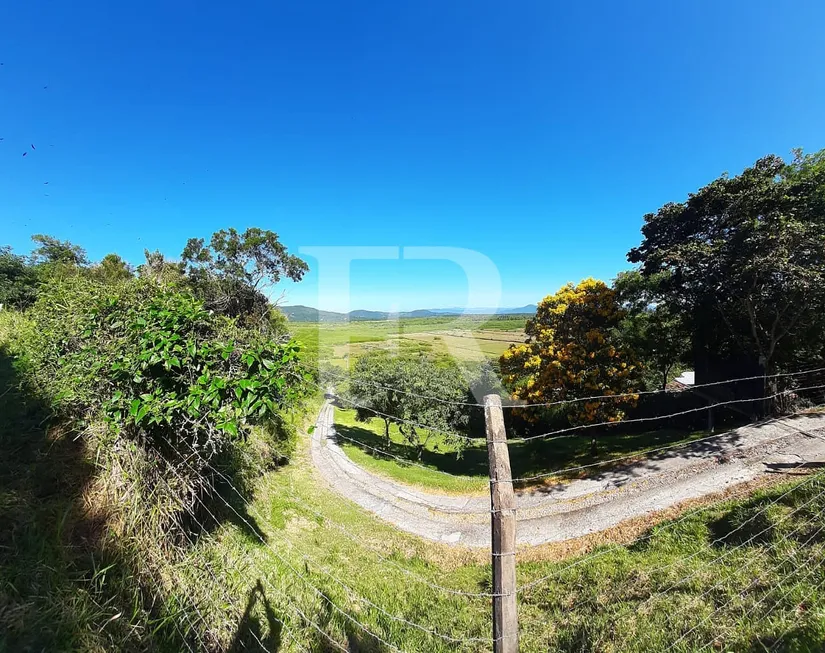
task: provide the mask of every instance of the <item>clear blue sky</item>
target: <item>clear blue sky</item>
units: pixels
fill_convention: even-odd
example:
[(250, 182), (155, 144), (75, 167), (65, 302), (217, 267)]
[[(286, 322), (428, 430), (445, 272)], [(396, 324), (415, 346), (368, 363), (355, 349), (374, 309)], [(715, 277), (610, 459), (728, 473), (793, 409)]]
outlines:
[[(825, 148), (825, 3), (742, 1), (512, 3), (472, 0), (397, 2), (86, 2), (60, 3), (32, 0), (4, 5), (0, 56), (0, 242), (27, 253), (31, 233), (48, 233), (83, 244), (94, 259), (113, 251), (138, 264), (145, 246), (177, 257), (186, 239), (227, 226), (273, 228), (292, 251), (307, 246), (446, 246), (470, 248), (490, 257), (501, 272), (504, 306), (534, 302), (567, 281), (593, 276), (609, 279), (626, 266), (625, 253), (639, 241), (642, 215), (697, 188), (726, 170), (736, 172), (763, 154)], [(462, 271), (450, 263), (395, 260), (357, 263), (352, 271), (353, 308), (411, 308), (463, 304), (467, 290)], [(286, 286), (289, 303), (318, 304), (317, 277), (312, 272), (302, 284)]]

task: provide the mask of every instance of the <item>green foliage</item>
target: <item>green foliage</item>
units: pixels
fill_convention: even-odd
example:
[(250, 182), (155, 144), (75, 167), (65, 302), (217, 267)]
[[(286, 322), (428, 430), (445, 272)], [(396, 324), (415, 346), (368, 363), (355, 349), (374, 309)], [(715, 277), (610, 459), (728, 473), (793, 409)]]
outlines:
[[(196, 613), (186, 601), (173, 603), (155, 584), (137, 581), (149, 556), (144, 549), (136, 556), (135, 538), (115, 538), (99, 519), (109, 508), (100, 501), (104, 494), (95, 491), (95, 455), (89, 455), (86, 439), (54, 417), (51, 407), (27, 382), (20, 364), (10, 356), (6, 346), (20, 331), (32, 328), (27, 318), (18, 311), (0, 311), (0, 524), (0, 651), (180, 651), (185, 646), (174, 621)], [(145, 543), (157, 547), (167, 543), (155, 537)], [(151, 511), (143, 514), (143, 522), (151, 520)], [(128, 477), (125, 482), (134, 485), (136, 480)]]
[[(357, 409), (357, 417), (364, 422), (379, 416), (385, 422), (385, 436), (389, 444), (390, 423), (397, 424), (400, 432), (421, 453), (434, 433), (443, 434), (446, 439), (460, 444), (462, 439), (449, 436), (452, 432), (466, 428), (469, 418), (463, 407), (450, 402), (461, 402), (466, 400), (469, 388), (459, 368), (452, 363), (438, 364), (429, 356), (405, 357), (394, 357), (383, 351), (375, 350), (362, 356), (357, 360), (350, 378), (349, 391), (354, 401), (363, 407)], [(435, 401), (425, 398), (435, 394), (445, 401)]]
[[(31, 327), (15, 335), (15, 346), (22, 364), (57, 411), (80, 421), (91, 435), (96, 433), (101, 456), (141, 479), (144, 494), (155, 495), (152, 485), (171, 473), (184, 484), (168, 501), (166, 517), (156, 525), (161, 530), (195, 507), (195, 498), (216, 482), (206, 464), (234, 474), (239, 464), (256, 460), (254, 453), (267, 446), (271, 461), (288, 454), (288, 446), (279, 446), (292, 435), (278, 422), (304, 396), (308, 374), (302, 367), (296, 343), (271, 341), (256, 332), (240, 328), (231, 319), (208, 312), (193, 296), (142, 280), (112, 286), (76, 276), (63, 282), (47, 284), (30, 312)], [(252, 446), (249, 442), (253, 427), (259, 427)], [(194, 462), (186, 460), (194, 450), (200, 452)], [(94, 426), (102, 419), (108, 426), (103, 430)]]
[(298, 257), (289, 254), (274, 232), (257, 228), (249, 228), (241, 235), (233, 227), (213, 233), (209, 245), (205, 245), (204, 239), (189, 239), (181, 257), (188, 268), (189, 275), (196, 277), (208, 273), (219, 279), (240, 281), (253, 288), (257, 288), (264, 281), (277, 284), (283, 274), (294, 281), (299, 281), (308, 268), (306, 263)]
[(23, 257), (15, 255), (9, 247), (0, 247), (0, 305), (6, 307), (22, 308), (31, 304), (36, 296), (37, 278), (33, 270), (27, 264)]
[(628, 260), (642, 264), (641, 271), (646, 276), (668, 273), (665, 298), (669, 307), (691, 325), (701, 344), (716, 356), (746, 354), (771, 369), (798, 359), (798, 352), (812, 342), (820, 342), (825, 326), (822, 307), (825, 303), (825, 150), (812, 155), (797, 154), (790, 164), (775, 156), (764, 157), (735, 177), (723, 175), (681, 202), (666, 204), (654, 214), (645, 215), (642, 245), (629, 251)]
[(131, 266), (124, 261), (120, 256), (114, 253), (109, 253), (98, 264), (92, 267), (90, 273), (93, 278), (105, 283), (117, 283), (129, 280), (134, 277), (134, 272)]
[(688, 357), (691, 345), (689, 329), (682, 315), (665, 302), (664, 287), (668, 278), (667, 272), (645, 276), (637, 270), (619, 273), (614, 283), (617, 298), (626, 313), (617, 327), (620, 340), (641, 359), (648, 389), (665, 388), (673, 373)]
[(280, 407), (291, 405), (300, 395), (303, 379), (299, 369), (297, 344), (270, 342), (235, 327), (230, 319), (208, 313), (198, 299), (145, 282), (118, 289), (79, 279), (46, 288), (31, 312), (37, 326), (36, 338), (43, 345), (31, 353), (44, 384), (59, 388), (56, 399), (81, 406), (90, 415), (101, 408), (116, 431), (149, 436), (158, 444), (185, 437), (199, 446), (220, 434), (234, 439), (249, 431), (250, 426), (275, 417)]
[(144, 249), (145, 262), (137, 267), (137, 273), (140, 278), (149, 279), (161, 284), (168, 285), (182, 285), (184, 277), (184, 267), (182, 263), (177, 263), (170, 261), (158, 250), (152, 251)]
[(31, 259), (34, 264), (47, 263), (59, 263), (81, 267), (89, 264), (86, 252), (83, 248), (68, 241), (62, 241), (52, 236), (41, 234), (35, 234), (30, 239), (39, 245), (32, 252)]
[(268, 298), (262, 291), (264, 286), (277, 283), (283, 276), (298, 282), (309, 267), (302, 259), (289, 254), (274, 232), (253, 227), (240, 234), (233, 228), (214, 232), (208, 245), (202, 239), (190, 238), (181, 255), (181, 269), (186, 271), (188, 285), (207, 307), (228, 316), (238, 318), (246, 325), (253, 327), (264, 333), (277, 334), (284, 333), (285, 321), (280, 313), (275, 312)]

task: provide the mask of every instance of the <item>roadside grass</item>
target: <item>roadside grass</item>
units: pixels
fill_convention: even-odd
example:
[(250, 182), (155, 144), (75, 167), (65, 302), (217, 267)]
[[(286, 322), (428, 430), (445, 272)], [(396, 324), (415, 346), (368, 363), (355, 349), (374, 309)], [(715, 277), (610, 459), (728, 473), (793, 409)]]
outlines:
[(5, 336), (20, 318), (10, 312), (0, 315), (0, 652), (140, 650), (181, 651), (183, 638), (172, 615), (180, 615), (185, 603), (159, 589), (142, 585), (129, 542), (112, 542), (105, 528), (105, 502), (92, 501), (95, 467), (80, 437), (21, 381), (11, 356), (4, 349)]
[[(459, 458), (457, 446), (440, 434), (434, 433), (421, 453), (407, 441), (394, 423), (390, 427), (390, 444), (384, 436), (384, 421), (378, 418), (365, 422), (357, 422), (355, 410), (335, 408), (335, 429), (342, 436), (337, 443), (353, 461), (369, 470), (417, 487), (451, 493), (477, 493), (487, 490), (489, 465), (485, 439), (480, 438), (462, 448)], [(708, 432), (662, 429), (636, 434), (613, 434), (595, 433), (598, 441), (597, 457), (591, 456), (590, 439), (595, 434), (591, 428), (585, 436), (573, 435), (548, 441), (540, 439), (526, 442), (513, 442), (508, 445), (514, 478), (528, 477), (553, 471), (562, 472), (547, 479), (546, 483), (562, 482), (582, 475), (578, 473), (564, 474), (565, 469), (606, 461), (619, 457), (634, 457), (651, 448), (687, 443), (706, 436)], [(416, 464), (406, 464), (375, 449), (386, 451), (396, 457)], [(520, 484), (519, 488), (527, 488), (531, 484)], [(607, 462), (601, 469), (609, 469)]]
[[(519, 595), (521, 651), (694, 651), (704, 647), (733, 651), (765, 651), (788, 629), (781, 651), (819, 651), (825, 641), (825, 593), (819, 587), (825, 580), (825, 541), (821, 530), (825, 524), (825, 480), (802, 477), (742, 500), (721, 502), (682, 519), (656, 525), (639, 544), (604, 546), (570, 559), (519, 563), (518, 586), (541, 581)], [(489, 598), (451, 595), (433, 585), (471, 593), (490, 591), (490, 569), (485, 551), (470, 551), (427, 542), (397, 531), (319, 485), (307, 456), (306, 443), (294, 464), (264, 477), (248, 510), (266, 543), (228, 522), (191, 552), (192, 587), (215, 641), (235, 644), (234, 622), (248, 623), (239, 633), (254, 632), (267, 641), (278, 640), (282, 650), (334, 650), (324, 635), (351, 651), (391, 651), (343, 614), (349, 615), (377, 636), (404, 651), (489, 651)], [(216, 596), (215, 584), (201, 570), (209, 564), (225, 589), (240, 600), (230, 608)], [(443, 637), (423, 631), (400, 620), (417, 623)], [(245, 618), (240, 610), (252, 602), (256, 605)], [(325, 635), (318, 633), (309, 621), (316, 622)], [(217, 624), (231, 624), (224, 633)]]
[[(166, 582), (153, 593), (163, 604), (143, 608), (142, 573), (121, 559), (96, 557), (94, 525), (81, 492), (86, 474), (83, 453), (70, 449), (74, 439), (43, 431), (43, 411), (7, 382), (13, 370), (5, 368), (0, 400), (2, 523), (0, 541), (0, 651), (181, 651), (185, 646), (175, 633), (183, 631), (194, 650), (233, 651), (332, 651), (338, 649), (376, 653), (390, 651), (376, 636), (403, 651), (488, 652), (491, 627), (489, 598), (460, 596), (437, 587), (472, 593), (491, 591), (488, 553), (432, 543), (400, 532), (327, 489), (311, 467), (307, 436), (302, 436), (292, 464), (261, 476), (254, 492), (235, 517), (194, 535), (178, 558), (135, 561), (155, 568)], [(637, 652), (714, 650), (765, 651), (787, 632), (779, 651), (820, 651), (825, 643), (825, 565), (825, 480), (802, 476), (743, 500), (725, 501), (650, 530), (634, 545), (606, 545), (573, 557), (545, 561), (525, 551), (517, 569), (520, 588), (539, 580), (519, 596), (521, 650), (527, 653), (548, 651)]]

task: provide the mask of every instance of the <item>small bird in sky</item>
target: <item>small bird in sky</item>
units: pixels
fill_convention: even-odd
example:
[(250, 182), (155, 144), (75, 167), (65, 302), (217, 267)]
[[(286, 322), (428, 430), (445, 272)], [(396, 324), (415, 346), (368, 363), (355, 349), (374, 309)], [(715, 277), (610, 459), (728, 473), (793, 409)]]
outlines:
[(32, 150), (36, 150), (36, 149), (34, 145), (35, 144), (31, 144), (31, 146)]
[(26, 157), (28, 152), (25, 152), (21, 155), (24, 157)]
[(45, 184), (43, 185), (47, 185), (50, 183), (47, 181), (43, 183)]

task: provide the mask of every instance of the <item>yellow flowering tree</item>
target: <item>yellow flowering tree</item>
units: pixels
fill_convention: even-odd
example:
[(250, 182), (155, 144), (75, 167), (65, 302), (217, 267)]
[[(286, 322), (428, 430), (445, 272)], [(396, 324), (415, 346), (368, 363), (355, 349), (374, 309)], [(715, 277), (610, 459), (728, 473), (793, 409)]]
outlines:
[[(590, 397), (617, 395), (615, 399), (595, 399), (591, 401), (579, 401), (569, 404), (567, 415), (573, 425), (601, 422), (619, 422), (624, 416), (624, 409), (635, 403), (640, 382), (640, 369), (633, 354), (621, 345), (616, 335), (616, 328), (624, 316), (614, 291), (601, 281), (589, 278), (575, 285), (569, 283), (554, 294), (547, 297), (538, 305), (536, 316), (526, 324), (525, 343), (511, 346), (500, 358), (503, 381), (515, 399), (533, 403), (545, 403)], [(595, 437), (592, 446), (595, 454)]]

